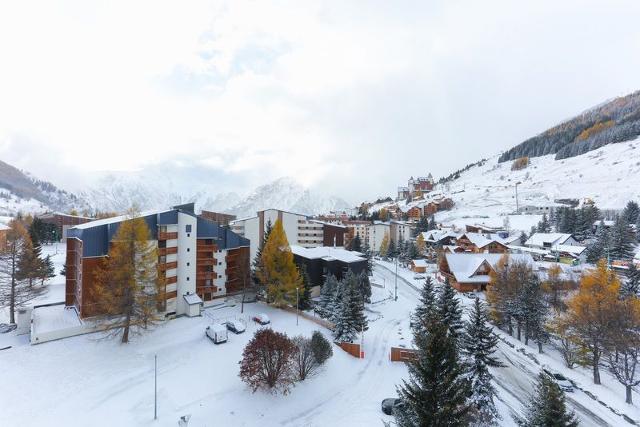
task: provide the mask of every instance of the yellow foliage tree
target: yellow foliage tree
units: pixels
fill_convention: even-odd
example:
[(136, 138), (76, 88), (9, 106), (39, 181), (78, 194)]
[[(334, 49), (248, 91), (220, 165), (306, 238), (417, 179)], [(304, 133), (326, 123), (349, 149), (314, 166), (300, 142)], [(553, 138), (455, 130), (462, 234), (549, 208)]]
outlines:
[(389, 217), (389, 213), (387, 209), (386, 208), (382, 208), (379, 212), (379, 217), (381, 221), (387, 221)]
[(606, 261), (601, 260), (594, 269), (583, 275), (578, 292), (567, 303), (567, 311), (561, 319), (560, 327), (568, 333), (586, 356), (582, 363), (590, 365), (593, 370), (594, 384), (600, 384), (599, 366), (616, 321), (616, 314), (620, 307), (620, 282), (618, 276), (607, 267)]
[(380, 256), (385, 257), (386, 257), (388, 252), (389, 246), (389, 236), (388, 232), (385, 232), (385, 234), (382, 240), (379, 248), (379, 252)]
[(281, 221), (277, 219), (262, 250), (261, 258), (262, 262), (262, 267), (258, 272), (259, 278), (262, 283), (266, 284), (268, 301), (277, 306), (283, 306), (289, 304), (295, 304), (296, 292), (296, 288), (302, 288), (302, 280), (294, 261), (293, 253), (292, 253)]
[(426, 243), (422, 234), (423, 233), (419, 233), (416, 239), (416, 245), (418, 252), (420, 255), (424, 255), (424, 253), (426, 249)]
[(151, 243), (151, 233), (145, 221), (134, 208), (128, 211), (128, 219), (121, 223), (112, 241), (108, 256), (100, 268), (95, 272), (95, 285), (94, 290), (98, 311), (109, 316), (105, 324), (110, 336), (121, 336), (121, 343), (127, 343), (131, 333), (139, 333), (150, 328), (159, 321), (158, 311), (165, 299), (165, 277), (158, 269), (158, 251), (155, 245)]
[(542, 284), (543, 293), (545, 293), (546, 299), (550, 306), (558, 313), (562, 312), (566, 309), (566, 305), (563, 299), (563, 294), (570, 285), (567, 281), (562, 279), (562, 268), (558, 265), (554, 265), (549, 268), (546, 280)]

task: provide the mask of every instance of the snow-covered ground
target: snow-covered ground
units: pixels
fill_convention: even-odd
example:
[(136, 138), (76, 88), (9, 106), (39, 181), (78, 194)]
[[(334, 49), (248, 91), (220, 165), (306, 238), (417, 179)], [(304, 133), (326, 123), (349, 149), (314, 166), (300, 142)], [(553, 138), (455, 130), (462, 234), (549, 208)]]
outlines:
[[(228, 343), (215, 345), (204, 336), (204, 328), (213, 322), (239, 316), (249, 319), (255, 313), (266, 312), (272, 320), (272, 327), (291, 336), (301, 334), (309, 336), (314, 330), (319, 330), (329, 337), (329, 331), (301, 317), (297, 326), (295, 315), (260, 304), (245, 304), (245, 313), (241, 315), (239, 306), (207, 310), (205, 316), (197, 318), (181, 318), (167, 322), (127, 345), (92, 334), (31, 346), (26, 337), (0, 336), (0, 349), (8, 340), (13, 347), (0, 352), (0, 374), (4, 387), (0, 387), (0, 425), (38, 426), (42, 425), (103, 426), (175, 425), (180, 416), (190, 414), (192, 426), (236, 425), (241, 426), (265, 425), (304, 426), (361, 426), (382, 425), (381, 420), (391, 420), (380, 411), (381, 399), (396, 396), (396, 386), (408, 376), (404, 364), (389, 362), (390, 346), (411, 347), (410, 315), (417, 303), (422, 279), (414, 279), (414, 272), (398, 267), (398, 301), (393, 300), (396, 280), (394, 263), (378, 262), (374, 269), (372, 304), (366, 309), (371, 325), (364, 338), (365, 360), (357, 360), (334, 345), (334, 355), (317, 376), (297, 385), (285, 396), (250, 391), (238, 378), (238, 362), (244, 347), (258, 327), (250, 321), (247, 332), (241, 335), (231, 335)], [(499, 331), (501, 338), (498, 354), (507, 367), (494, 370), (499, 397), (498, 408), (503, 417), (501, 425), (514, 426), (510, 413), (521, 414), (539, 367), (532, 359), (531, 354), (541, 363), (565, 375), (612, 407), (636, 420), (640, 419), (640, 411), (624, 403), (624, 388), (603, 371), (603, 386), (594, 386), (587, 368), (565, 369), (558, 353), (547, 347), (544, 355), (538, 355), (534, 345), (527, 346)], [(579, 417), (583, 426), (608, 425), (625, 425), (623, 419), (592, 399), (581, 390), (567, 394), (569, 404)], [(158, 355), (158, 421), (153, 421), (153, 356)], [(52, 287), (50, 299), (54, 300), (62, 295), (57, 288)], [(468, 307), (473, 303), (470, 298), (460, 296), (463, 306)]]

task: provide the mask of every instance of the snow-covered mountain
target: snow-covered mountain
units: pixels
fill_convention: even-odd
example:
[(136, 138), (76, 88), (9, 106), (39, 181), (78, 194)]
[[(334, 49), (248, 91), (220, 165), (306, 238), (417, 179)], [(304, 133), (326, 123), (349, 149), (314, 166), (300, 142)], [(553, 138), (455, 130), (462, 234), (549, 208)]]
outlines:
[(84, 200), (71, 193), (61, 189), (47, 181), (41, 180), (26, 172), (22, 171), (0, 160), (0, 216), (15, 216), (18, 212), (29, 213), (38, 213), (53, 210), (67, 211), (72, 209), (83, 210), (89, 207)]
[(156, 209), (183, 203), (194, 202), (198, 208), (231, 213), (240, 217), (254, 215), (256, 211), (268, 208), (275, 208), (309, 214), (326, 213), (330, 211), (349, 209), (348, 203), (338, 197), (326, 197), (304, 187), (292, 178), (285, 177), (260, 186), (254, 190), (246, 197), (241, 197), (238, 193), (221, 191), (220, 186), (209, 183), (217, 180), (201, 175), (195, 178), (192, 172), (186, 170), (184, 175), (173, 173), (165, 173), (156, 168), (141, 172), (109, 173), (101, 176), (87, 189), (80, 194), (95, 209), (102, 211), (124, 211), (135, 202), (142, 209)]

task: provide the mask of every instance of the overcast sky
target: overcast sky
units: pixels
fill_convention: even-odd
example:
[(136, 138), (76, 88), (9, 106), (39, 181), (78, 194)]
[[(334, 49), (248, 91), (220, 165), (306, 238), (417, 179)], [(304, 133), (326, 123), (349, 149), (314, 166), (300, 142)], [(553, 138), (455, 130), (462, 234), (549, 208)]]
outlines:
[(47, 1), (1, 1), (0, 10), (0, 159), (73, 190), (82, 185), (85, 172), (104, 170), (133, 170), (168, 161), (211, 168), (211, 177), (225, 176), (230, 190), (239, 190), (287, 175), (353, 202), (391, 192), (411, 175), (444, 175), (466, 164), (502, 151), (566, 118), (607, 99), (640, 89), (640, 1), (430, 1), (212, 1)]

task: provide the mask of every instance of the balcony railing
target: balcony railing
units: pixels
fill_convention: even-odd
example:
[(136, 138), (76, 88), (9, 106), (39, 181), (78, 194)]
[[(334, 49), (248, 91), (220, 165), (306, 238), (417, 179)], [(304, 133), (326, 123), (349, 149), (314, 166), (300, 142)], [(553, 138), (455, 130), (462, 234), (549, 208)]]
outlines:
[(214, 258), (198, 258), (196, 263), (199, 267), (200, 265), (204, 266), (212, 266), (217, 265), (217, 260)]
[(177, 268), (178, 264), (177, 261), (173, 261), (175, 262), (161, 263), (158, 266), (158, 267), (160, 271), (166, 271), (168, 270)]
[(178, 237), (178, 233), (176, 232), (158, 232), (158, 240), (170, 240), (177, 239)]
[(217, 273), (213, 272), (197, 272), (196, 274), (196, 278), (199, 279), (210, 279), (212, 280), (217, 278)]
[(211, 252), (216, 250), (216, 246), (212, 244), (210, 245), (203, 244), (201, 245), (197, 245), (197, 251), (201, 252), (202, 251), (206, 251)]
[(166, 277), (166, 284), (170, 284), (177, 283), (177, 276)]
[(161, 256), (165, 256), (169, 254), (177, 254), (178, 247), (166, 247), (164, 248), (159, 248), (159, 255)]

